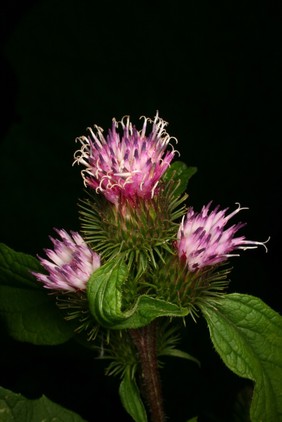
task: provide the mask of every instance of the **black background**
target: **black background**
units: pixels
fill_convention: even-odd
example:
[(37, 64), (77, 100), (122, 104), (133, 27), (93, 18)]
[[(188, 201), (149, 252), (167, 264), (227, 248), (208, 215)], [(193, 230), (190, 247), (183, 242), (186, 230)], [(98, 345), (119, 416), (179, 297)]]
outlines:
[[(206, 0), (185, 2), (135, 1), (35, 1), (23, 2), (13, 0), (1, 8), (1, 99), (2, 104), (0, 133), (1, 241), (19, 251), (36, 254), (49, 245), (48, 236), (54, 227), (78, 230), (77, 199), (82, 196), (82, 181), (77, 167), (72, 167), (75, 137), (84, 134), (86, 127), (95, 123), (107, 130), (113, 117), (119, 118), (128, 113), (137, 126), (139, 115), (153, 116), (158, 109), (160, 116), (169, 122), (168, 132), (177, 138), (182, 161), (199, 168), (189, 185), (189, 203), (198, 210), (209, 201), (234, 208), (237, 201), (251, 210), (242, 212), (238, 219), (249, 222), (243, 230), (248, 239), (264, 241), (270, 236), (268, 255), (263, 248), (243, 253), (240, 258), (234, 258), (231, 290), (258, 296), (277, 311), (281, 311), (280, 243), (281, 235), (281, 206), (280, 202), (281, 170), (281, 11), (269, 2), (232, 1), (217, 3)], [(54, 400), (76, 411), (90, 421), (99, 420), (95, 415), (104, 412), (103, 420), (110, 420), (120, 414), (127, 420), (118, 401), (117, 392), (118, 381), (103, 376), (104, 367), (87, 352), (73, 344), (50, 348), (15, 343), (4, 336), (4, 346), (1, 351), (4, 367), (2, 385), (30, 397), (38, 397), (43, 393)], [(230, 404), (240, 389), (248, 384), (225, 369), (211, 348), (204, 321), (199, 321), (197, 327), (189, 323), (184, 335), (184, 349), (200, 358), (202, 365), (201, 372), (189, 363), (170, 360), (163, 372), (166, 405), (172, 421), (182, 421), (199, 412), (202, 421), (229, 420)]]

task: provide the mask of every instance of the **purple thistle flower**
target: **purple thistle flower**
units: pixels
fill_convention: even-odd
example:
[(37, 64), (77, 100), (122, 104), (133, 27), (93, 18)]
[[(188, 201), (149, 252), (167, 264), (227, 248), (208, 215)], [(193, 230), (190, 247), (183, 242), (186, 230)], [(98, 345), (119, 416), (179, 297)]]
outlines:
[(79, 233), (72, 231), (70, 236), (65, 230), (61, 230), (55, 229), (62, 240), (55, 239), (51, 237), (50, 238), (54, 246), (54, 250), (50, 249), (46, 249), (45, 252), (49, 260), (39, 257), (39, 259), (42, 265), (49, 274), (48, 275), (32, 272), (39, 282), (43, 282), (45, 288), (56, 290), (72, 291), (85, 290), (87, 282), (94, 271), (100, 267), (100, 256), (89, 248)]
[[(153, 197), (160, 179), (172, 161), (175, 151), (172, 146), (171, 151), (165, 151), (172, 138), (165, 131), (166, 122), (160, 118), (157, 113), (154, 120), (144, 117), (144, 122), (141, 131), (137, 131), (130, 121), (129, 116), (125, 116), (120, 122), (113, 119), (112, 127), (105, 138), (103, 134), (103, 129), (95, 125), (95, 132), (89, 127), (90, 137), (82, 136), (76, 139), (81, 143), (81, 147), (74, 155), (75, 159), (74, 163), (82, 164), (85, 168), (81, 173), (83, 177), (85, 186), (93, 187), (97, 193), (101, 192), (109, 201), (115, 204), (119, 202), (120, 197), (132, 199), (137, 196), (145, 199)], [(148, 122), (152, 125), (151, 132), (146, 135)], [(121, 127), (120, 134), (117, 130)]]
[(237, 249), (253, 249), (260, 245), (264, 246), (266, 250), (265, 242), (261, 242), (246, 240), (244, 236), (235, 237), (236, 232), (246, 224), (241, 223), (235, 224), (228, 228), (224, 228), (228, 221), (236, 214), (243, 209), (239, 205), (237, 209), (231, 213), (227, 214), (228, 208), (220, 211), (218, 205), (214, 210), (210, 211), (211, 202), (203, 207), (200, 213), (196, 213), (191, 206), (187, 213), (186, 217), (183, 218), (179, 228), (176, 245), (180, 259), (186, 261), (189, 271), (193, 272), (201, 268), (217, 264), (225, 261), (230, 257), (239, 255), (231, 253)]

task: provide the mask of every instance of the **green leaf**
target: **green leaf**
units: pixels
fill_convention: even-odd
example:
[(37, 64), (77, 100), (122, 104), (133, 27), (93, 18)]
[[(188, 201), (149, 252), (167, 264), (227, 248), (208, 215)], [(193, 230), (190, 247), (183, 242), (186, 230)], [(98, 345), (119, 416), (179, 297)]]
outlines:
[(15, 252), (4, 244), (0, 244), (0, 315), (4, 323), (9, 334), (16, 340), (28, 342), (35, 344), (48, 345), (60, 344), (65, 342), (72, 337), (73, 331), (70, 324), (65, 321), (54, 301), (50, 297), (45, 289), (41, 288), (36, 282), (34, 277), (30, 271), (42, 271), (42, 268), (38, 260), (31, 256), (23, 253)]
[(119, 389), (119, 393), (121, 400), (122, 404), (126, 410), (134, 420), (136, 422), (147, 422), (147, 417), (145, 409), (142, 401), (140, 395), (139, 390), (136, 383), (134, 379), (131, 378), (129, 373), (127, 371), (120, 385)]
[(171, 165), (166, 171), (162, 178), (164, 182), (169, 182), (167, 181), (173, 180), (175, 183), (179, 183), (175, 191), (175, 196), (179, 196), (186, 191), (188, 183), (191, 177), (197, 172), (197, 168), (195, 167), (188, 167), (185, 163), (180, 161), (177, 161), (171, 164)]
[(0, 243), (0, 284), (12, 286), (23, 287), (23, 286), (36, 289), (41, 287), (36, 284), (34, 276), (31, 273), (31, 271), (38, 272), (42, 272), (42, 267), (39, 262), (35, 257), (20, 252), (16, 252), (3, 243)]
[(70, 324), (65, 321), (61, 313), (54, 302), (47, 294), (47, 292), (40, 290), (23, 289), (14, 287), (0, 286), (0, 315), (5, 324), (7, 330), (10, 336), (19, 341), (23, 341), (39, 345), (54, 345), (64, 343), (72, 337), (73, 331)]
[(93, 273), (87, 284), (87, 292), (89, 303), (89, 307), (96, 320), (102, 325), (106, 327), (110, 327), (124, 319), (121, 309), (122, 297), (121, 287), (128, 275), (127, 266), (120, 260), (116, 261), (111, 259), (111, 261), (102, 266)]
[(139, 328), (148, 324), (157, 317), (166, 316), (174, 316), (179, 317), (186, 316), (189, 312), (189, 310), (168, 302), (144, 295), (140, 295), (132, 307), (126, 310), (122, 310), (122, 285), (125, 283), (128, 276), (128, 270), (126, 265), (123, 261), (119, 260), (112, 260), (102, 266), (93, 273), (87, 284), (87, 292), (90, 310), (97, 321), (103, 326), (107, 328), (118, 329)]
[(187, 422), (198, 422), (198, 417), (196, 416), (197, 417), (193, 417), (193, 418), (188, 420)]
[(0, 387), (0, 418), (2, 422), (36, 422), (40, 421), (49, 422), (86, 422), (79, 415), (56, 404), (51, 401), (44, 396), (39, 399), (35, 400), (26, 399), (24, 396), (12, 392), (4, 388)]
[(247, 378), (255, 382), (254, 392), (250, 412), (252, 422), (276, 422), (282, 420), (282, 317), (256, 297), (242, 294), (229, 294), (213, 305), (202, 305), (201, 309), (208, 324), (211, 338), (215, 348), (225, 363), (233, 372), (242, 377)]
[(149, 324), (150, 322), (159, 317), (183, 317), (189, 315), (189, 310), (186, 308), (181, 308), (175, 304), (144, 295), (138, 298), (134, 306), (130, 309), (123, 313), (125, 319), (113, 328), (120, 329), (138, 328)]

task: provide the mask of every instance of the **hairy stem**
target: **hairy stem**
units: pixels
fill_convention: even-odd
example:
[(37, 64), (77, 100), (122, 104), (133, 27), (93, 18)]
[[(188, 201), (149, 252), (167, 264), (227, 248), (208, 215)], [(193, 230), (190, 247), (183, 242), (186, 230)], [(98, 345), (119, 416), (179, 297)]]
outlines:
[(165, 422), (165, 416), (163, 408), (162, 392), (157, 359), (157, 325), (155, 321), (147, 326), (137, 329), (133, 329), (129, 330), (134, 344), (136, 346), (141, 367), (141, 377), (142, 383), (141, 387), (143, 395), (144, 395), (151, 414), (151, 422)]

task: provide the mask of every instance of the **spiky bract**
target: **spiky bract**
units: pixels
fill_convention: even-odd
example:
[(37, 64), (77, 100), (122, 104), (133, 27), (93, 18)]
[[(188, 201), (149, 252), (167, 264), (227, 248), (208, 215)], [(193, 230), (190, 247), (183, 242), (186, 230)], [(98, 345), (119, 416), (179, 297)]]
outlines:
[(160, 298), (169, 302), (174, 303), (181, 307), (189, 309), (190, 314), (193, 318), (198, 315), (198, 309), (200, 304), (206, 301), (214, 300), (220, 297), (225, 291), (229, 284), (228, 275), (231, 269), (226, 266), (220, 265), (209, 267), (197, 272), (190, 272), (186, 266), (184, 261), (179, 261), (178, 255), (172, 255), (166, 258), (166, 262), (159, 270), (153, 274), (151, 284), (154, 288), (156, 297)]
[(185, 209), (183, 203), (186, 198), (186, 195), (180, 198), (175, 197), (174, 192), (177, 187), (169, 183), (165, 185), (160, 184), (158, 195), (147, 199), (136, 199), (134, 207), (131, 200), (123, 198), (118, 205), (114, 205), (100, 197), (90, 197), (80, 203), (80, 215), (82, 223), (82, 230), (84, 237), (94, 250), (101, 254), (103, 258), (108, 259), (119, 254), (124, 258), (131, 270), (134, 265), (138, 274), (143, 273), (149, 266), (156, 267), (158, 259), (162, 260), (165, 251), (172, 253), (172, 243), (176, 238), (178, 224), (175, 221), (184, 215)]

